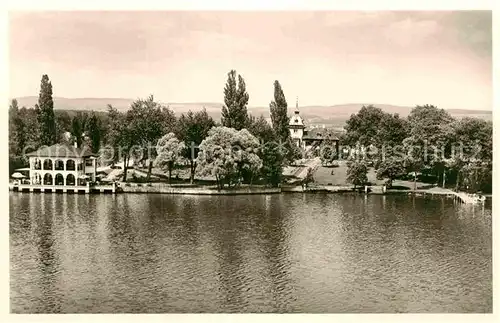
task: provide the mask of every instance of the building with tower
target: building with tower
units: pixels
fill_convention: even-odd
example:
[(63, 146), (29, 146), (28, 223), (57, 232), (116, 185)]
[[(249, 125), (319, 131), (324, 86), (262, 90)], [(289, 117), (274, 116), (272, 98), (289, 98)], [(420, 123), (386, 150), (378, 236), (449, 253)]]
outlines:
[(303, 147), (303, 141), (304, 131), (306, 127), (298, 109), (298, 98), (296, 102), (296, 107), (294, 113), (290, 118), (289, 125), (290, 133), (291, 137), (294, 142), (299, 147)]
[(336, 146), (338, 152), (338, 144), (339, 140), (337, 135), (333, 131), (332, 129), (329, 129), (324, 126), (322, 127), (307, 126), (305, 121), (303, 117), (301, 116), (298, 105), (298, 97), (296, 101), (296, 106), (294, 112), (290, 117), (289, 126), (291, 138), (294, 143), (299, 147), (306, 150), (319, 146), (323, 142), (327, 140)]

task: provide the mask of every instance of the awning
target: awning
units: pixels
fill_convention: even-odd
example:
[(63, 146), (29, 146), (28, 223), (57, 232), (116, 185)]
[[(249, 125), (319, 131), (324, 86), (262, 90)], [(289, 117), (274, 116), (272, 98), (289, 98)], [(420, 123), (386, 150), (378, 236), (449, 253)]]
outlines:
[(13, 178), (18, 179), (21, 179), (27, 177), (22, 174), (18, 172), (14, 173), (10, 176)]
[(30, 168), (28, 167), (24, 168), (21, 168), (14, 170), (19, 172), (22, 171), (30, 171)]

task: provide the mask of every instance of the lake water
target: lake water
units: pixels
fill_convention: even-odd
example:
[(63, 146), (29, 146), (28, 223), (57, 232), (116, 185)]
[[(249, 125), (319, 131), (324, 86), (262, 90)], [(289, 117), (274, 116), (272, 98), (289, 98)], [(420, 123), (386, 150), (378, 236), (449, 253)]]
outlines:
[(492, 207), (462, 205), (445, 198), (426, 199), (403, 196), (386, 196), (290, 194), (260, 196), (96, 195), (75, 195), (10, 193), (10, 304), (12, 313), (106, 313), (267, 312), (350, 313), (377, 312), (492, 312)]

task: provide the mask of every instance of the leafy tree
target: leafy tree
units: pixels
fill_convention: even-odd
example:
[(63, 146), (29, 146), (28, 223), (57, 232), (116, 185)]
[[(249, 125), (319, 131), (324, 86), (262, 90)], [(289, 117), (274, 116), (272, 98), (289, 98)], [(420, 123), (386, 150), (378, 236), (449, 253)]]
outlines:
[(411, 138), (406, 138), (403, 143), (404, 149), (404, 154), (402, 159), (404, 168), (405, 168), (405, 172), (409, 173), (413, 173), (413, 190), (417, 190), (417, 174), (422, 168), (424, 164), (422, 159), (420, 157), (420, 152), (419, 148), (414, 145)]
[(442, 175), (443, 180), (446, 169), (446, 150), (449, 140), (449, 127), (453, 120), (449, 113), (444, 110), (431, 105), (425, 105), (423, 106), (416, 106), (411, 112), (408, 118), (409, 128), (409, 137), (405, 139), (405, 146), (412, 151), (412, 155), (413, 165), (420, 166), (420, 169), (425, 168), (429, 169), (437, 175)]
[(257, 118), (251, 115), (249, 116), (248, 129), (251, 134), (258, 138), (260, 142), (264, 143), (267, 142), (272, 141), (276, 139), (275, 132), (271, 126), (262, 115)]
[(267, 183), (273, 186), (277, 186), (282, 182), (283, 162), (285, 157), (285, 153), (280, 145), (275, 141), (270, 141), (263, 144), (260, 155), (262, 160), (262, 165), (261, 174), (265, 179)]
[(40, 141), (42, 145), (52, 145), (56, 143), (56, 127), (54, 113), (53, 109), (54, 105), (52, 95), (52, 85), (47, 75), (43, 75), (41, 82), (40, 95), (39, 93), (38, 105), (34, 108), (36, 109), (41, 130), (40, 135)]
[(255, 174), (262, 166), (262, 161), (258, 155), (259, 149), (259, 141), (248, 130), (244, 129), (238, 131), (232, 128), (224, 127), (214, 127), (209, 131), (209, 135), (200, 145), (200, 151), (197, 160), (199, 173), (203, 175), (213, 175), (216, 179), (218, 188), (222, 189), (226, 183), (229, 187), (230, 186), (241, 182), (243, 171), (249, 171)]
[(172, 171), (174, 167), (182, 162), (183, 158), (182, 156), (185, 149), (184, 142), (180, 141), (176, 138), (174, 133), (170, 132), (159, 139), (156, 146), (157, 156), (154, 162), (155, 165), (163, 169), (167, 169), (169, 174), (169, 184), (171, 181), (171, 177)]
[(357, 114), (352, 114), (350, 118), (346, 122), (345, 131), (346, 131), (342, 139), (342, 144), (347, 145), (354, 146), (359, 143), (362, 146), (367, 147), (371, 145), (378, 145), (378, 135), (381, 123), (386, 118), (386, 114), (379, 108), (377, 108), (372, 105), (367, 106), (363, 106)]
[(19, 110), (17, 99), (13, 99), (9, 108), (9, 155), (14, 156), (21, 156), (25, 146), (27, 142), (27, 138), (26, 134), (27, 130), (24, 120)]
[(170, 132), (174, 132), (176, 128), (177, 123), (177, 119), (174, 112), (169, 106), (165, 106), (161, 105), (161, 116), (162, 130), (163, 128), (162, 135), (163, 135)]
[(98, 153), (100, 148), (101, 142), (101, 130), (102, 128), (101, 121), (96, 115), (93, 111), (92, 114), (89, 120), (88, 125), (88, 133), (90, 140), (91, 151), (94, 153)]
[(318, 148), (319, 148), (319, 156), (321, 160), (322, 166), (329, 165), (335, 160), (337, 156), (337, 152), (336, 147), (333, 142), (329, 140), (324, 140), (321, 144)]
[(58, 123), (61, 129), (65, 131), (70, 131), (71, 129), (71, 125), (72, 119), (67, 111), (63, 110), (56, 110), (55, 112), (54, 110), (56, 121), (56, 123)]
[(353, 184), (355, 189), (357, 187), (355, 186), (360, 186), (366, 184), (368, 180), (367, 178), (367, 174), (368, 170), (366, 163), (364, 161), (360, 161), (354, 160), (356, 161), (349, 161), (347, 164), (348, 168), (347, 169), (347, 180), (348, 182)]
[(284, 159), (285, 165), (287, 165), (291, 164), (295, 161), (302, 158), (303, 157), (303, 153), (302, 149), (297, 146), (292, 140), (290, 137), (286, 142), (282, 142), (280, 143), (285, 151), (285, 161)]
[(182, 114), (179, 119), (177, 130), (177, 137), (186, 144), (183, 156), (190, 161), (190, 181), (193, 183), (197, 165), (196, 160), (198, 153), (198, 147), (201, 143), (208, 135), (209, 130), (215, 126), (215, 121), (208, 114), (204, 108), (203, 110), (195, 113), (189, 110), (187, 114)]
[(56, 125), (56, 138), (58, 142), (63, 142), (66, 131), (71, 133), (72, 127), (72, 120), (67, 111), (54, 111), (55, 115)]
[(493, 158), (492, 154), (493, 146), (492, 134), (493, 136), (493, 126), (492, 122), (474, 118), (463, 118), (452, 123), (449, 128), (449, 139), (453, 147), (451, 157), (447, 159), (452, 178), (455, 179), (456, 190), (468, 187), (472, 191), (480, 189), (484, 191), (491, 191), (492, 179)]
[(73, 118), (71, 124), (71, 133), (76, 143), (78, 148), (82, 147), (82, 144), (84, 139), (85, 133), (87, 126), (88, 114), (86, 113), (78, 112)]
[(173, 112), (168, 108), (155, 101), (152, 95), (145, 100), (139, 99), (133, 102), (130, 109), (126, 112), (126, 121), (131, 132), (130, 139), (134, 145), (142, 147), (143, 151), (147, 153), (149, 160), (147, 179), (148, 181), (151, 175), (153, 163), (153, 158), (155, 151), (151, 151), (150, 147), (154, 149), (153, 145), (163, 134), (175, 131), (174, 130), (174, 121), (172, 121)]
[(405, 170), (406, 170), (403, 159), (397, 157), (391, 156), (391, 157), (383, 159), (377, 167), (377, 174), (376, 172), (377, 179), (381, 179), (388, 178), (388, 187), (391, 187), (393, 180), (405, 174)]
[(127, 172), (132, 149), (135, 143), (134, 134), (125, 114), (120, 112), (115, 108), (108, 104), (108, 145), (110, 149), (111, 156), (110, 157), (113, 162), (116, 162), (122, 158), (124, 162), (124, 170), (123, 181), (126, 181), (127, 177)]
[(26, 140), (26, 143), (23, 149), (27, 153), (36, 150), (41, 145), (40, 140), (40, 126), (38, 120), (38, 113), (36, 109), (29, 109), (23, 106), (19, 111), (19, 119), (23, 120), (24, 128), (23, 135)]
[(357, 147), (356, 150), (361, 151), (376, 162), (386, 157), (391, 156), (398, 150), (402, 150), (403, 140), (408, 137), (408, 122), (397, 114), (392, 115), (384, 112), (379, 108), (370, 105), (368, 106), (363, 106), (357, 114), (352, 114), (345, 127), (346, 132), (341, 137), (341, 144), (353, 147)]
[(228, 78), (224, 90), (224, 105), (222, 109), (222, 115), (221, 120), (223, 126), (233, 128), (237, 130), (240, 130), (246, 127), (248, 120), (247, 107), (249, 96), (246, 90), (245, 82), (241, 75), (238, 75), (238, 83), (236, 79), (237, 74), (235, 70), (231, 70), (228, 74)]
[(408, 137), (409, 126), (407, 120), (400, 118), (398, 114), (390, 114), (386, 113), (383, 117), (376, 136), (377, 141), (376, 145), (380, 148), (384, 146), (387, 148), (391, 148), (402, 145), (404, 139)]
[(279, 81), (276, 80), (274, 83), (274, 100), (270, 104), (270, 112), (273, 128), (279, 140), (284, 143), (288, 141), (290, 137), (289, 123), (289, 119), (287, 108), (287, 104), (285, 96)]

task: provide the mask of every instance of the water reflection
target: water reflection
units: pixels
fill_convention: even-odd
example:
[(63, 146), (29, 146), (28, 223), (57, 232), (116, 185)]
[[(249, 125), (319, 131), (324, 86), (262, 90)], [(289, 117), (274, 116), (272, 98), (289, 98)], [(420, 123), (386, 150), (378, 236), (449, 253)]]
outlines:
[(486, 312), (492, 309), (491, 222), (491, 206), (465, 206), (443, 198), (429, 199), (401, 196), (332, 195), (288, 195), (216, 197), (200, 196), (134, 195), (101, 196), (97, 195), (14, 194), (10, 194), (11, 285), (11, 307), (13, 312), (24, 313), (203, 312)]
[(50, 210), (47, 199), (51, 199), (51, 196), (43, 195), (40, 195), (40, 209), (41, 213), (39, 219), (37, 219), (37, 228), (35, 232), (36, 236), (36, 244), (38, 252), (38, 268), (39, 272), (41, 289), (43, 292), (42, 297), (43, 301), (40, 304), (40, 312), (59, 312), (61, 300), (57, 286), (59, 270), (59, 260), (56, 252), (55, 239), (53, 231), (53, 214)]

